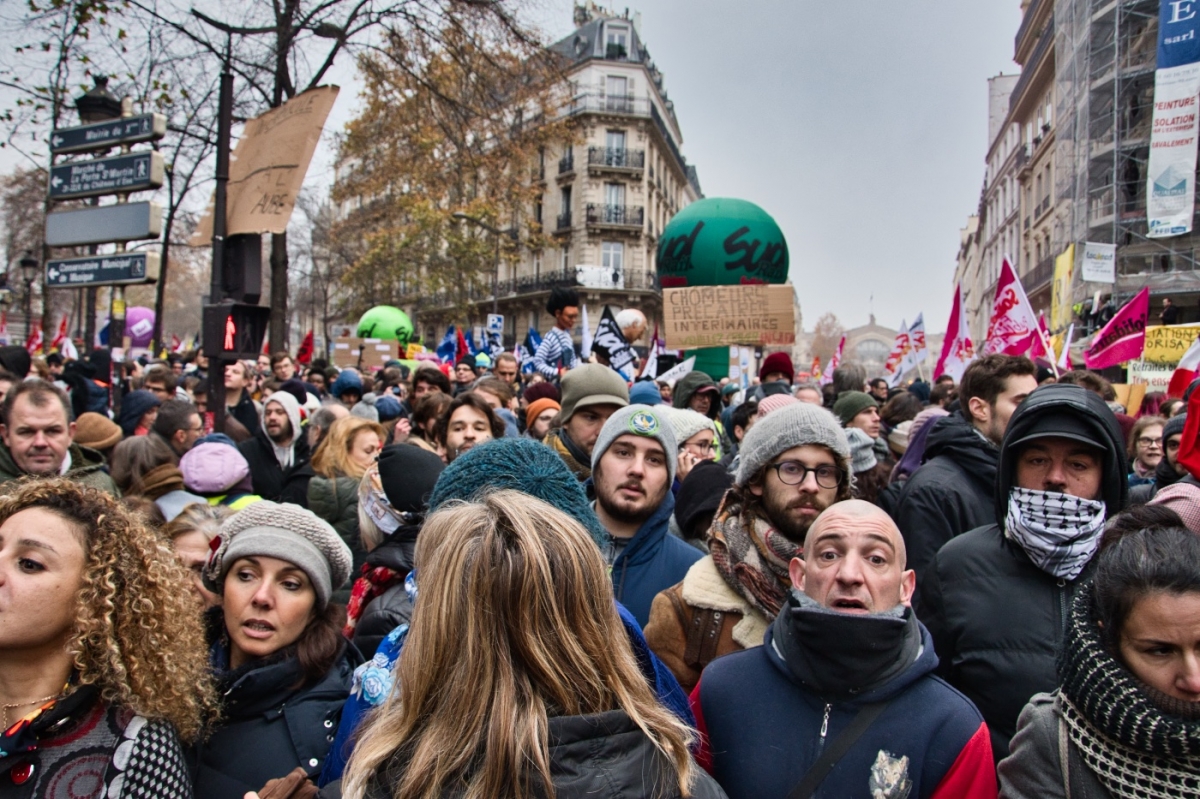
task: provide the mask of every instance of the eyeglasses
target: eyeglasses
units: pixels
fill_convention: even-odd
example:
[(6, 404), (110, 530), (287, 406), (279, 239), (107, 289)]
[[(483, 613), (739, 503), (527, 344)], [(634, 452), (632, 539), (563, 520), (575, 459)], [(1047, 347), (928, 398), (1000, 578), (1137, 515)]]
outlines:
[(706, 443), (690, 443), (686, 442), (680, 446), (680, 449), (689, 448), (703, 455), (714, 453), (716, 450), (716, 446), (714, 442), (711, 441)]
[(819, 487), (829, 489), (837, 488), (845, 478), (842, 470), (834, 465), (824, 464), (811, 468), (797, 461), (785, 461), (779, 463), (771, 464), (767, 467), (774, 470), (779, 478), (785, 485), (794, 486), (800, 485), (806, 481), (808, 474), (812, 473)]
[(1139, 437), (1136, 441), (1137, 444), (1144, 447), (1158, 446), (1162, 446), (1164, 440), (1160, 437), (1156, 438), (1146, 437)]

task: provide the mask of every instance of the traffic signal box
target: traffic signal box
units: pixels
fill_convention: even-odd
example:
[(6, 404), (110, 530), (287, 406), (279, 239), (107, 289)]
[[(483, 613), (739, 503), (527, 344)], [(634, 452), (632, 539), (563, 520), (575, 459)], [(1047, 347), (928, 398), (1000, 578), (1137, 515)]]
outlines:
[(225, 361), (257, 358), (267, 331), (271, 313), (270, 307), (257, 305), (261, 295), (262, 263), (262, 239), (257, 233), (229, 236), (225, 244), (222, 284), (226, 301), (204, 306), (203, 313), (203, 346), (206, 355)]

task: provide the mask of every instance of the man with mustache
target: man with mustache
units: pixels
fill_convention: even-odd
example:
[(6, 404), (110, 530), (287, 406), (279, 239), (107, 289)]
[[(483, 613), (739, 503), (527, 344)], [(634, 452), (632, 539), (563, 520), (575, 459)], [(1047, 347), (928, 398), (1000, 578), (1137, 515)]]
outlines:
[(762, 644), (764, 633), (785, 602), (790, 583), (787, 564), (801, 555), (804, 537), (818, 514), (833, 503), (849, 499), (851, 490), (851, 455), (846, 433), (828, 410), (808, 403), (790, 403), (761, 417), (743, 437), (735, 483), (723, 500), (707, 536), (710, 553), (691, 567), (681, 581), (655, 597), (645, 633), (650, 646), (687, 691), (694, 687), (704, 667), (718, 656)]
[(592, 453), (590, 487), (594, 490), (596, 515), (609, 534), (604, 554), (609, 565), (615, 596), (634, 616), (640, 626), (645, 627), (653, 600), (658, 592), (682, 579), (688, 568), (702, 556), (702, 552), (669, 533), (668, 527), (675, 507), (671, 486), (675, 476), (678, 448), (670, 420), (662, 410), (643, 405), (633, 405), (614, 411), (601, 428)]

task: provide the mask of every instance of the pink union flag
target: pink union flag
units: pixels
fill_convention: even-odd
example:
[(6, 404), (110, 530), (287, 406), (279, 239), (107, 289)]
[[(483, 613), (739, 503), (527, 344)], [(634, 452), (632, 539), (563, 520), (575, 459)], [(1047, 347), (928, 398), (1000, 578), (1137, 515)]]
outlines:
[(1084, 353), (1085, 365), (1090, 369), (1102, 369), (1141, 357), (1144, 351), (1145, 329), (1149, 311), (1149, 290), (1146, 286), (1116, 314), (1105, 327), (1096, 333), (1091, 344)]
[(842, 357), (845, 343), (845, 336), (843, 335), (840, 340), (835, 352), (831, 357), (830, 361), (820, 379), (819, 384), (823, 386), (832, 383), (834, 371), (839, 365)]
[(984, 354), (1024, 355), (1030, 350), (1038, 335), (1038, 323), (1023, 287), (1006, 257), (999, 276), (993, 308), (983, 349)]
[(967, 365), (974, 357), (973, 346), (966, 325), (961, 293), (961, 286), (956, 285), (954, 299), (941, 354), (934, 369), (933, 376), (935, 380), (944, 374), (951, 376), (956, 383), (960, 381)]

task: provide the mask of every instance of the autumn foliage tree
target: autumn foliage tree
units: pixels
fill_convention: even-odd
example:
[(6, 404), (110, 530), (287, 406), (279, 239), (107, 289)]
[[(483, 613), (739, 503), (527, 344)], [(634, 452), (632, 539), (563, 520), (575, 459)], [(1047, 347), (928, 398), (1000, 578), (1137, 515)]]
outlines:
[(545, 240), (532, 209), (541, 189), (531, 184), (530, 169), (546, 146), (570, 140), (569, 122), (556, 118), (560, 76), (549, 53), (526, 38), (511, 36), (481, 16), (444, 28), (440, 37), (415, 40), (394, 33), (380, 50), (359, 60), (364, 83), (362, 113), (350, 123), (340, 149), (339, 176), (333, 191), (334, 202), (350, 210), (333, 234), (343, 249), (358, 248), (343, 281), (354, 312), (381, 302), (411, 302), (420, 297), (426, 323), (468, 319), (472, 300), (490, 293), (496, 248), (496, 235), (455, 215), (466, 215), (513, 234), (502, 238), (502, 258), (515, 258), (519, 247), (540, 248)]

